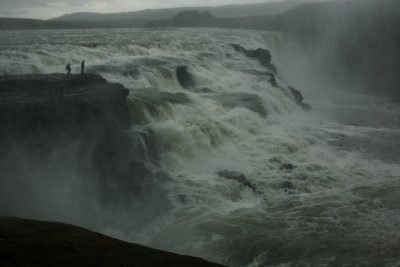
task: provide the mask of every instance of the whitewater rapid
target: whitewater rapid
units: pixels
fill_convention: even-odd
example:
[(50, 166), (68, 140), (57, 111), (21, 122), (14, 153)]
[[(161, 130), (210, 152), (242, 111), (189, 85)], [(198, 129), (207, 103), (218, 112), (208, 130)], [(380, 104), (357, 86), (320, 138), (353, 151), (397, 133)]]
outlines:
[[(131, 106), (147, 100), (152, 109), (142, 107), (140, 122), (132, 128), (132, 132), (151, 130), (159, 157), (152, 162), (154, 171), (167, 173), (168, 179), (158, 181), (166, 191), (168, 203), (151, 221), (142, 227), (129, 230), (104, 226), (101, 230), (105, 233), (127, 240), (174, 252), (199, 256), (231, 266), (356, 266), (400, 266), (399, 164), (397, 148), (385, 157), (389, 148), (400, 144), (399, 108), (384, 100), (313, 86), (318, 77), (307, 76), (310, 86), (291, 84), (296, 78), (291, 79), (290, 74), (298, 65), (290, 65), (290, 56), (301, 50), (283, 34), (273, 32), (211, 29), (117, 29), (101, 30), (0, 31), (0, 74), (16, 74), (64, 72), (65, 64), (72, 63), (73, 72), (79, 72), (79, 63), (86, 60), (87, 71), (99, 74), (112, 82), (121, 83), (131, 91), (129, 98)], [(300, 90), (313, 107), (313, 111), (305, 112), (287, 92), (271, 85), (262, 66), (258, 62), (235, 51), (229, 44), (239, 44), (248, 49), (265, 48), (271, 50), (273, 63), (278, 67), (278, 84), (285, 89), (290, 84)], [(196, 84), (194, 91), (183, 88), (177, 79), (175, 71), (178, 66), (187, 66)], [(244, 175), (256, 187), (255, 191), (235, 180), (220, 177), (220, 171), (233, 171)], [(265, 116), (240, 103), (248, 95), (267, 112)], [(181, 101), (166, 101), (162, 92)], [(223, 105), (227, 98), (233, 99), (234, 105)], [(147, 149), (143, 140), (142, 149), (146, 157)], [(147, 209), (149, 204), (143, 203), (142, 208)]]

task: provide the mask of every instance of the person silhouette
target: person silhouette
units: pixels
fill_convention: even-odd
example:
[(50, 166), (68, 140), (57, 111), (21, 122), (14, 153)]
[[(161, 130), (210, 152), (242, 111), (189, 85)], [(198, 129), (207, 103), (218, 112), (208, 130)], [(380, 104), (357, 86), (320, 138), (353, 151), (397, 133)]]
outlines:
[(85, 63), (84, 59), (81, 63), (81, 75), (84, 75)]
[(71, 67), (69, 62), (66, 66), (67, 74), (67, 76), (70, 76), (71, 71)]

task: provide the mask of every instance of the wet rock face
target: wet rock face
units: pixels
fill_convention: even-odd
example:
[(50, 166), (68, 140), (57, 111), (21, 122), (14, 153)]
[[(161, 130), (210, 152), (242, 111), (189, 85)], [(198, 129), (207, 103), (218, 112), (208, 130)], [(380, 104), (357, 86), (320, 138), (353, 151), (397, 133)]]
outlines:
[(255, 184), (251, 183), (246, 177), (245, 175), (238, 172), (233, 171), (229, 171), (225, 170), (226, 171), (220, 171), (217, 173), (219, 177), (221, 177), (227, 179), (236, 181), (240, 184), (251, 189), (253, 192), (257, 193), (257, 189)]
[(237, 51), (243, 54), (248, 57), (256, 59), (260, 64), (261, 65), (267, 68), (273, 72), (275, 75), (277, 71), (277, 70), (275, 66), (271, 63), (272, 58), (271, 54), (269, 50), (263, 48), (259, 48), (255, 50), (248, 50), (237, 44), (231, 44), (232, 47)]
[(178, 81), (181, 86), (186, 89), (193, 89), (196, 85), (196, 84), (193, 78), (189, 72), (187, 66), (180, 66), (176, 68), (176, 73)]
[(287, 163), (285, 163), (280, 166), (280, 170), (282, 170), (290, 172), (294, 170), (295, 166), (293, 164)]
[(311, 105), (303, 102), (304, 99), (303, 96), (299, 90), (295, 89), (294, 88), (289, 86), (290, 91), (294, 98), (294, 99), (298, 105), (302, 107), (303, 109), (307, 110), (311, 110)]
[(176, 68), (176, 76), (178, 81), (182, 88), (190, 90), (193, 92), (200, 93), (208, 93), (212, 92), (212, 90), (206, 87), (202, 87), (197, 84), (192, 75), (188, 66), (180, 66)]

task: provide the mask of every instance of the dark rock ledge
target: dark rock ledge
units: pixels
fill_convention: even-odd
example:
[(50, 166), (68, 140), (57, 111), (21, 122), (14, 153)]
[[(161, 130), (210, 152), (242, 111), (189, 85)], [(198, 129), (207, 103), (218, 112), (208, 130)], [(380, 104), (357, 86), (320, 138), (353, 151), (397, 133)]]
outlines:
[(0, 266), (100, 266), (109, 266), (166, 267), (224, 267), (221, 265), (209, 262), (198, 258), (187, 256), (183, 256), (117, 240), (76, 226), (61, 223), (45, 222), (31, 220), (6, 217), (0, 217)]
[[(81, 127), (93, 126), (104, 121), (118, 128), (125, 128), (130, 124), (125, 100), (130, 92), (120, 84), (109, 83), (99, 75), (87, 75), (83, 76), (77, 75), (69, 76), (58, 74), (50, 74), (48, 75), (25, 75), (0, 77), (0, 123), (6, 127), (2, 127), (2, 135), (7, 131), (11, 134), (27, 134), (32, 135), (32, 131), (36, 132), (45, 130), (53, 132), (59, 130), (70, 133), (77, 131), (81, 132)], [(29, 134), (24, 130), (30, 130)]]

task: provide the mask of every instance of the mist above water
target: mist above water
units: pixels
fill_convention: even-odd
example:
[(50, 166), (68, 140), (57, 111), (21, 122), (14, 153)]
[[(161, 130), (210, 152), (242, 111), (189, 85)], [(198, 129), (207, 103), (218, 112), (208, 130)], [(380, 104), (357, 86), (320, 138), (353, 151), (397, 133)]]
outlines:
[(338, 86), (350, 91), (365, 92), (397, 98), (398, 94), (397, 88), (399, 83), (397, 71), (400, 65), (400, 61), (398, 45), (400, 36), (399, 26), (400, 22), (400, 7), (398, 1), (390, 0), (377, 1), (373, 0), (351, 0), (349, 1), (334, 1), (305, 5), (296, 8), (283, 15), (281, 21), (284, 29), (295, 37), (303, 46), (307, 58), (312, 61), (314, 66)]

